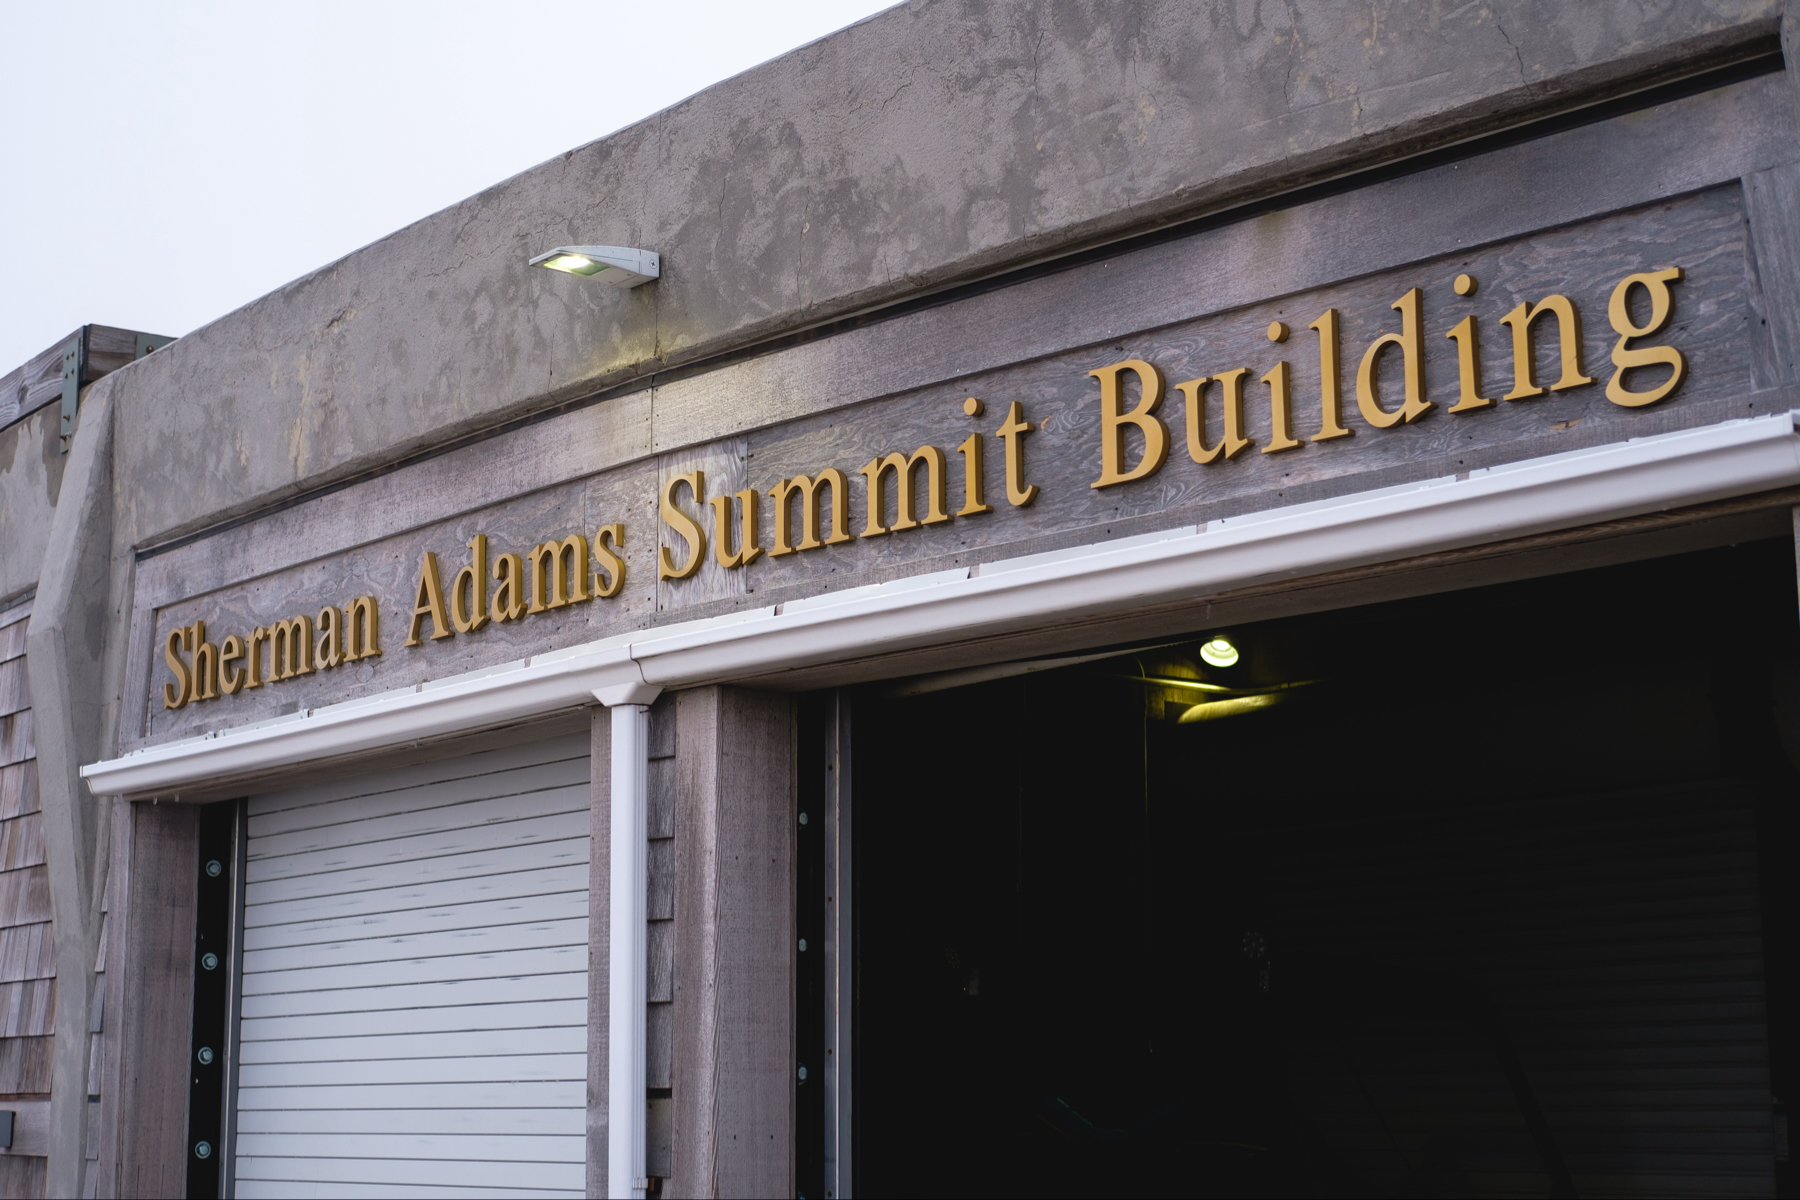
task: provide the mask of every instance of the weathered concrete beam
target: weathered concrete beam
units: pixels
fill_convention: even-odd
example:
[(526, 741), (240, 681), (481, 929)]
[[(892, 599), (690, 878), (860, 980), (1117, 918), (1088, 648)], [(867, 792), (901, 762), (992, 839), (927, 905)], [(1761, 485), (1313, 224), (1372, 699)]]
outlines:
[[(1645, 6), (1632, 0), (1521, 0), (1450, 7), (1406, 0), (1249, 6), (1166, 0), (1156, 3), (989, 4), (971, 0), (918, 0), (730, 79), (636, 125), (556, 158), (303, 278), (95, 385), (113, 389), (130, 436), (119, 443), (125, 538), (136, 546), (191, 530), (548, 403), (1164, 221), (1209, 211), (1615, 91), (1773, 38), (1783, 11), (1779, 0)], [(645, 246), (663, 253), (662, 280), (627, 293), (525, 266), (530, 254), (567, 241)]]
[(112, 482), (113, 408), (104, 397), (83, 406), (49, 533), (27, 638), (27, 662), (33, 698), (45, 847), (50, 879), (57, 976), (47, 1196), (79, 1196), (87, 1145), (89, 1037), (103, 896), (106, 830), (100, 803), (79, 780), (78, 767), (101, 756), (103, 735), (110, 726), (105, 682), (112, 578)]

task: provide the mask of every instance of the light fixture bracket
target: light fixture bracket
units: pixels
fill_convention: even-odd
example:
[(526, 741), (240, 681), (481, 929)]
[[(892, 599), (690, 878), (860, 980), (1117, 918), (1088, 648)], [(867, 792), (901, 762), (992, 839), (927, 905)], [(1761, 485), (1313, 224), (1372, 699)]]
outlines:
[(529, 259), (529, 265), (591, 278), (609, 286), (630, 288), (658, 279), (660, 275), (660, 256), (656, 252), (630, 247), (577, 245), (558, 247)]

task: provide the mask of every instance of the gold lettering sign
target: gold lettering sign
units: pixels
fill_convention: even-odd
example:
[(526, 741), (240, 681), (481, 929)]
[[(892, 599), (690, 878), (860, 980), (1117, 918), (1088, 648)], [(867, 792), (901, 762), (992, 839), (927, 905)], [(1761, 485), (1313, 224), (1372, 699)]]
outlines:
[[(765, 554), (779, 558), (994, 514), (983, 476), (984, 433), (976, 431), (950, 453), (930, 444), (878, 454), (861, 467), (865, 502), (860, 531), (853, 530), (848, 476), (833, 464), (727, 495), (710, 496), (701, 470), (670, 476), (660, 495), (659, 517), (673, 539), (656, 551), (658, 581), (681, 581), (696, 575), (708, 554), (708, 506), (713, 557), (721, 570), (742, 570)], [(1169, 384), (1157, 363), (1132, 357), (1090, 370), (1099, 415), (1098, 490), (1149, 480), (1165, 467), (1174, 440), (1169, 420), (1180, 420), (1189, 459), (1201, 468), (1231, 461), (1256, 443), (1246, 430), (1245, 403), (1267, 402), (1270, 434), (1261, 454), (1285, 453), (1315, 441), (1342, 450), (1356, 431), (1344, 425), (1340, 314), (1330, 307), (1306, 328), (1316, 334), (1320, 373), (1318, 429), (1303, 436), (1307, 399), (1293, 396), (1291, 364), (1218, 364), (1214, 373)], [(476, 533), (447, 587), (434, 551), (422, 552), (403, 645), (412, 648), (621, 594), (626, 578), (624, 525), (602, 524), (591, 536), (563, 532), (516, 551), (491, 554), (488, 536)], [(361, 595), (343, 607), (298, 615), (212, 643), (203, 620), (171, 631), (162, 642), (171, 681), (161, 688), (166, 709), (233, 695), (381, 655), (377, 600)], [(1507, 329), (1511, 385), (1498, 400), (1482, 394), (1481, 331), (1473, 314), (1442, 333), (1456, 348), (1459, 399), (1444, 412), (1457, 419), (1494, 406), (1597, 384), (1582, 360), (1583, 315), (1568, 295), (1554, 294), (1520, 302), (1498, 320)], [(1682, 267), (1629, 274), (1612, 289), (1606, 316), (1616, 337), (1604, 394), (1615, 405), (1636, 409), (1668, 398), (1686, 377), (1687, 359), (1673, 345), (1641, 345), (1668, 326)], [(1437, 406), (1426, 398), (1423, 290), (1412, 286), (1389, 305), (1398, 316), (1354, 358), (1356, 414), (1371, 431), (1404, 429)], [(1037, 428), (1014, 399), (993, 434), (1003, 445), (1007, 506), (1032, 505), (1040, 488), (1027, 480), (1026, 439)], [(1555, 338), (1557, 371), (1553, 382), (1535, 375), (1537, 340)], [(1397, 391), (1381, 394), (1380, 363), (1389, 356), (1399, 364)], [(771, 545), (760, 544), (759, 497), (773, 502)], [(1290, 328), (1278, 320), (1266, 328), (1269, 343), (1286, 345)], [(965, 417), (980, 420), (987, 402), (970, 396), (961, 405)], [(1478, 281), (1464, 273), (1452, 285), (1459, 296), (1474, 295)], [(1627, 371), (1649, 372), (1649, 386), (1627, 387)], [(1639, 290), (1649, 315), (1640, 325), (1630, 307)], [(1142, 442), (1134, 461), (1128, 461), (1131, 432)], [(952, 486), (958, 487), (963, 504), (951, 512)], [(895, 517), (887, 516), (890, 484)]]

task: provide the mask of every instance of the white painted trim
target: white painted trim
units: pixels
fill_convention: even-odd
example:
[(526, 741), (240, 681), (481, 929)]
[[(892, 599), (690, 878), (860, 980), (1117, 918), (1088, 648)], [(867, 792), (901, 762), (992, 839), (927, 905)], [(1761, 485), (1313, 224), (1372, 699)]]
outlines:
[(259, 725), (153, 747), (81, 769), (91, 789), (99, 795), (172, 795), (202, 782), (479, 728), (589, 702), (598, 694), (632, 696), (644, 685), (669, 689), (1027, 628), (1053, 620), (1135, 607), (1619, 518), (1800, 484), (1800, 442), (1793, 414), (1776, 414), (1566, 453), (1445, 478), (1173, 529), (1163, 533), (999, 561), (611, 638), (399, 692), (326, 707)]
[(608, 1011), (608, 1196), (618, 1200), (641, 1200), (646, 1195), (647, 959), (647, 804), (650, 709), (641, 703), (619, 703), (611, 707), (610, 964)]

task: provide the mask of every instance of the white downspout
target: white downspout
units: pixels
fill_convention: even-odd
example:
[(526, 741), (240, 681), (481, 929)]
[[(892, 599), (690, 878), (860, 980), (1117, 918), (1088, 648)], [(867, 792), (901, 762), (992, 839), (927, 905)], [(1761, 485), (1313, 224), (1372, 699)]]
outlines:
[(647, 814), (649, 706), (662, 689), (644, 684), (600, 688), (594, 695), (611, 710), (610, 935), (608, 1020), (608, 1196), (618, 1200), (642, 1200), (649, 1186), (646, 1174)]

